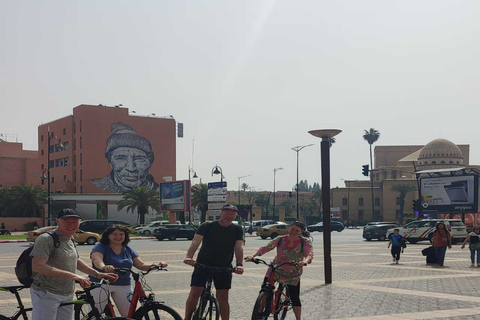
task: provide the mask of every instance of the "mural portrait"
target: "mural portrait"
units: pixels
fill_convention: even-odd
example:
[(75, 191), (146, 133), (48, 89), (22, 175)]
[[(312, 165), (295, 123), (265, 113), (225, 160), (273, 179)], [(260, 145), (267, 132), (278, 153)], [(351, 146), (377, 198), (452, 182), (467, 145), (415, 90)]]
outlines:
[(133, 128), (129, 125), (121, 122), (112, 123), (111, 130), (111, 134), (106, 143), (105, 156), (111, 167), (111, 171), (107, 176), (89, 180), (99, 189), (112, 191), (117, 193), (121, 193), (132, 189), (137, 186), (147, 186), (152, 189), (158, 190), (159, 186), (154, 180), (153, 176), (149, 174), (149, 170), (154, 161), (154, 155), (150, 141), (134, 132)]

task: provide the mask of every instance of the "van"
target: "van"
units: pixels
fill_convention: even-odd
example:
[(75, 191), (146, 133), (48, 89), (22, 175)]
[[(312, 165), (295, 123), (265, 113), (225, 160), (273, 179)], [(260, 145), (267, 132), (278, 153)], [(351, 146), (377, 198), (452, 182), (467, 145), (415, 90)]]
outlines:
[(249, 227), (248, 232), (250, 233), (259, 231), (262, 227), (267, 225), (276, 224), (276, 221), (272, 220), (259, 220), (255, 221), (252, 221), (252, 225)]

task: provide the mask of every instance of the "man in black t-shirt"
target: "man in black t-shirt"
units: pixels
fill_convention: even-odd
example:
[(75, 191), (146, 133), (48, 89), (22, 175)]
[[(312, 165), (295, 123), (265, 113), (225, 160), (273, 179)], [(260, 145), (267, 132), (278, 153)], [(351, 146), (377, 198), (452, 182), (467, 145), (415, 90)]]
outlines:
[[(184, 263), (193, 266), (198, 263), (214, 267), (231, 268), (234, 254), (236, 259), (236, 266), (233, 271), (238, 274), (243, 274), (243, 231), (241, 227), (232, 223), (236, 218), (238, 211), (236, 206), (227, 205), (222, 208), (219, 221), (203, 223), (198, 229), (187, 252)], [(190, 293), (186, 303), (185, 319), (190, 320), (197, 303), (206, 283), (209, 271), (203, 268), (195, 268), (192, 276)], [(231, 273), (222, 272), (215, 274), (213, 278), (220, 309), (220, 313), (222, 320), (229, 320), (230, 309), (228, 299), (228, 292), (231, 287), (231, 283), (232, 277)], [(201, 242), (202, 246), (197, 257), (197, 262), (193, 257)]]

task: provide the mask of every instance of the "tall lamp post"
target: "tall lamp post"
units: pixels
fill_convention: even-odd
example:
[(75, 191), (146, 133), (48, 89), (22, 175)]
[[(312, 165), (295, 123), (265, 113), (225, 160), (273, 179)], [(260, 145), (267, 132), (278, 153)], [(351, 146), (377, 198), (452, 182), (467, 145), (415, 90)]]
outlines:
[(322, 185), (322, 194), (323, 216), (323, 232), (324, 254), (325, 284), (332, 284), (332, 271), (331, 248), (331, 228), (330, 221), (331, 223), (330, 210), (330, 139), (340, 133), (342, 130), (332, 129), (328, 129), (324, 130), (313, 130), (308, 132), (314, 136), (321, 138), (321, 163)]
[(291, 148), (291, 149), (297, 153), (297, 170), (296, 189), (296, 210), (297, 220), (299, 220), (299, 176), (299, 152), (304, 148), (315, 145), (313, 144), (308, 144), (310, 145), (298, 146)]
[(238, 203), (240, 206), (241, 202), (241, 196), (240, 192), (241, 188), (240, 181), (243, 177), (244, 178), (251, 176), (251, 174), (247, 175), (238, 177)]
[(212, 170), (212, 177), (215, 174), (220, 174), (221, 176), (221, 182), (223, 182), (223, 178), (224, 178), (222, 169), (217, 164)]
[[(191, 172), (193, 172), (193, 178), (199, 178), (194, 170), (194, 169), (189, 166), (188, 169), (188, 170), (189, 190), (189, 196), (191, 199)], [(189, 200), (189, 206), (188, 210), (189, 214), (189, 223), (192, 223), (191, 214), (191, 200)]]
[(273, 168), (274, 175), (274, 179), (273, 192), (273, 215), (274, 217), (276, 213), (275, 208), (276, 210), (275, 203), (276, 205), (275, 201), (276, 197), (275, 191), (276, 192), (275, 188), (276, 178), (276, 172), (284, 169), (282, 168), (284, 167)]

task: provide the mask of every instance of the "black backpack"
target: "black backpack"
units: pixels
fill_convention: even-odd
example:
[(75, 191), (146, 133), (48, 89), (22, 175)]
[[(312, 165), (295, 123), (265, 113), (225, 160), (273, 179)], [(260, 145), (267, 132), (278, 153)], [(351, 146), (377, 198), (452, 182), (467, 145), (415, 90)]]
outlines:
[[(31, 245), (28, 249), (24, 250), (18, 259), (16, 265), (15, 269), (15, 273), (19, 282), (27, 287), (30, 287), (33, 281), (32, 276), (33, 275), (32, 268), (32, 258), (30, 255), (35, 245)], [(58, 234), (54, 230), (50, 230), (44, 233), (49, 234), (53, 238), (54, 244), (54, 248), (58, 248), (60, 245), (60, 240)]]

